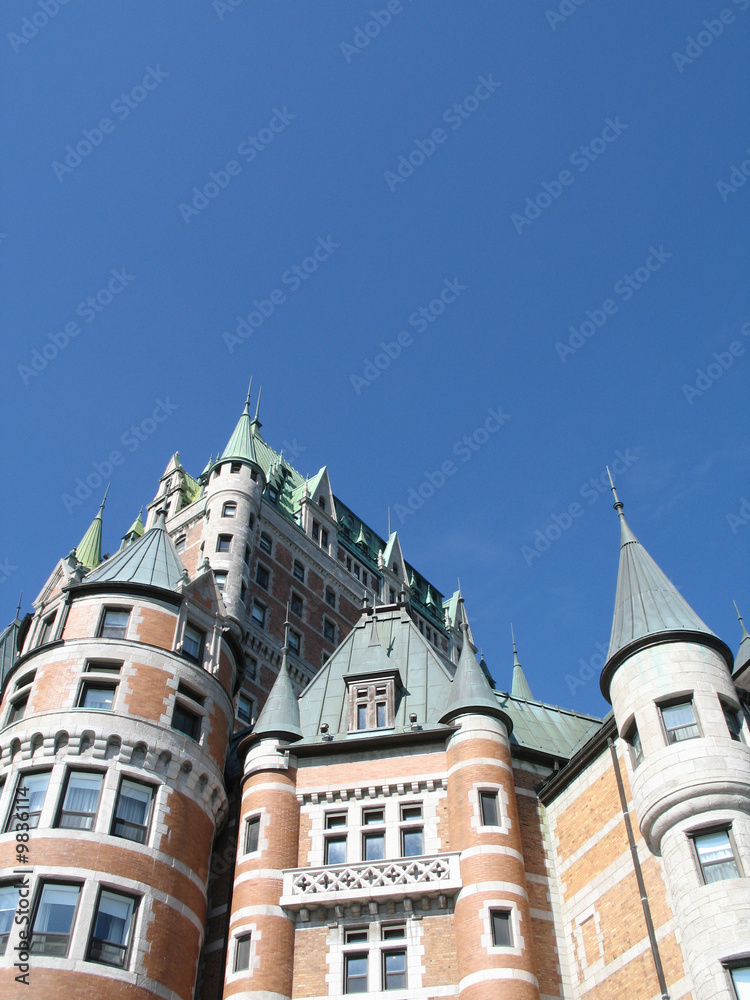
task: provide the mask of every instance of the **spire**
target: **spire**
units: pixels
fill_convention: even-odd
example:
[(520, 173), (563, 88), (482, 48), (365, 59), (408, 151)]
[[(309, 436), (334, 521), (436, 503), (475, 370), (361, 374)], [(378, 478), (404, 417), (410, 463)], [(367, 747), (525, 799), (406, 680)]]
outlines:
[(742, 632), (742, 636), (735, 660), (734, 671), (735, 675), (737, 675), (750, 665), (750, 635), (744, 625), (743, 619), (735, 602), (733, 602), (737, 613), (737, 618), (740, 623)]
[(75, 551), (77, 560), (87, 569), (92, 569), (101, 563), (101, 548), (103, 520), (102, 516), (106, 501), (109, 488), (108, 484), (98, 512)]
[(253, 736), (278, 736), (294, 740), (302, 738), (298, 700), (294, 693), (288, 671), (289, 606), (287, 604), (287, 614), (285, 624), (285, 638), (282, 650), (282, 661), (277, 677), (253, 729)]
[(503, 719), (506, 723), (509, 733), (511, 728), (510, 721), (500, 708), (484, 672), (475, 657), (468, 633), (469, 629), (468, 623), (465, 619), (461, 624), (463, 644), (460, 656), (445, 709), (439, 721), (445, 723), (452, 721), (457, 716), (463, 714), (491, 715)]
[(250, 420), (250, 394), (252, 382), (252, 378), (243, 411), (231, 437), (219, 460), (234, 459), (243, 460), (258, 465), (253, 438), (253, 427), (255, 422)]
[[(259, 419), (259, 414), (262, 391), (262, 385), (259, 390), (256, 406), (255, 414), (251, 424), (252, 433), (255, 434), (256, 430), (259, 430), (262, 425)], [(248, 403), (250, 395), (248, 391)], [(251, 383), (252, 385), (252, 378)]]
[(634, 652), (637, 647), (649, 644), (648, 637), (661, 635), (672, 640), (682, 637), (679, 633), (697, 634), (711, 638), (708, 644), (718, 649), (725, 655), (729, 652), (721, 641), (706, 626), (638, 541), (624, 518), (623, 507), (612, 484), (615, 500), (614, 507), (620, 519), (621, 547), (613, 623), (607, 661), (602, 679), (602, 690), (608, 689), (608, 678), (625, 655), (624, 651)]
[(157, 587), (169, 590), (176, 590), (184, 581), (185, 570), (173, 543), (166, 529), (164, 509), (158, 509), (155, 524), (136, 541), (116, 553), (113, 557), (89, 574), (85, 582), (105, 582), (132, 583)]
[(142, 519), (143, 508), (142, 506), (136, 519), (123, 537), (121, 549), (134, 542), (144, 534), (144, 525)]
[(512, 623), (511, 630), (514, 660), (511, 693), (514, 697), (532, 701), (534, 700), (532, 693), (526, 679), (521, 665), (518, 658)]

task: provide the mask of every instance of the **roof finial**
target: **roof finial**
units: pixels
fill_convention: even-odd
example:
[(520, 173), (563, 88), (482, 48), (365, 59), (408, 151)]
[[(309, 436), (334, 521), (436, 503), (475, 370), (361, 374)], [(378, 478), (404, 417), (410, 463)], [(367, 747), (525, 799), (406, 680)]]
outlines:
[(111, 483), (112, 482), (108, 483), (100, 506), (100, 510), (104, 509), (108, 494)]
[(244, 411), (249, 414), (250, 401), (252, 385), (252, 377), (251, 375), (248, 390)]
[(388, 510), (388, 536), (390, 539), (391, 531), (391, 510), (389, 505)]
[(259, 411), (262, 392), (262, 385), (259, 390), (256, 406), (255, 414), (253, 419), (253, 423), (259, 423)]
[(510, 626), (511, 628), (512, 644), (513, 648), (514, 658), (514, 666), (518, 661), (517, 650), (515, 640), (513, 627), (512, 622)]
[(21, 591), (19, 595), (19, 600), (17, 608), (16, 616), (17, 620), (19, 617), (22, 604), (22, 600), (23, 594)]
[(615, 502), (613, 506), (620, 516), (623, 516), (622, 512), (624, 505), (619, 500), (609, 467), (607, 465), (606, 469), (611, 485), (611, 490), (614, 496)]
[(737, 601), (733, 601), (734, 606), (737, 613), (737, 617), (742, 629), (743, 637), (748, 635), (747, 629), (744, 624), (743, 618), (740, 613), (736, 602)]

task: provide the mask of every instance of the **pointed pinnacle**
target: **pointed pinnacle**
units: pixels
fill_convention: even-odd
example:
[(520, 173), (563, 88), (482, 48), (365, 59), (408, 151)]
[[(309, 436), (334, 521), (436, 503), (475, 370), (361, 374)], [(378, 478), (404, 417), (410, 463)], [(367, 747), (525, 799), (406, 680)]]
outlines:
[(249, 416), (250, 399), (251, 395), (252, 383), (252, 376), (251, 376), (244, 410)]
[(743, 638), (748, 635), (747, 629), (744, 624), (743, 618), (740, 613), (736, 601), (733, 601), (734, 606), (737, 613), (737, 618), (741, 625), (743, 636)]
[(259, 423), (259, 411), (262, 392), (262, 385), (259, 390), (254, 418), (253, 419), (253, 423)]
[(613, 505), (614, 509), (618, 511), (618, 514), (622, 515), (624, 505), (619, 500), (609, 467), (607, 465), (606, 469), (610, 482), (611, 486), (611, 490), (614, 496), (615, 502)]
[(100, 506), (100, 511), (104, 509), (108, 494), (111, 483), (108, 483)]
[(17, 608), (16, 618), (18, 618), (19, 617), (22, 604), (22, 600), (23, 594), (21, 591), (19, 595), (19, 600)]

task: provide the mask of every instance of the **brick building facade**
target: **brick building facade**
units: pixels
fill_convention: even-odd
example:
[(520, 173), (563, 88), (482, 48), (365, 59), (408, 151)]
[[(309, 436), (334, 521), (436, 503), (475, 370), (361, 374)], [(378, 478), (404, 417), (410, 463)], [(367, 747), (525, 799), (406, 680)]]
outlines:
[(475, 647), (460, 593), (444, 595), (405, 561), (397, 533), (382, 539), (333, 493), (326, 468), (307, 480), (265, 442), (250, 395), (225, 451), (194, 479), (173, 455), (143, 522), (140, 514), (113, 557), (101, 560), (104, 503), (78, 547), (58, 562), (29, 614), (1, 634), (0, 777), (0, 997), (310, 1000), (353, 993), (470, 1000), (748, 1000), (750, 992), (750, 753), (746, 705), (750, 688), (750, 636), (744, 630), (737, 658), (689, 607), (632, 534), (616, 496), (622, 542), (612, 637), (600, 684), (614, 710), (604, 721), (536, 701), (515, 655), (512, 690), (497, 691)]

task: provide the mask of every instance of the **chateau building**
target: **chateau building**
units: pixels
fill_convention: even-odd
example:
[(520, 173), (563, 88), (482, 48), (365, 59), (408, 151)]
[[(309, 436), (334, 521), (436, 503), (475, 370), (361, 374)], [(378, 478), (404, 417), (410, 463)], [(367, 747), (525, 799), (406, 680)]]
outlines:
[(460, 591), (447, 595), (406, 562), (397, 532), (381, 538), (332, 492), (327, 468), (306, 479), (264, 441), (249, 397), (225, 450), (194, 479), (173, 455), (143, 519), (140, 513), (114, 556), (101, 558), (105, 501), (77, 548), (58, 561), (29, 614), (15, 619), (0, 636), (0, 998), (139, 1000), (313, 1000), (356, 993), (412, 1000), (750, 1000), (750, 636), (743, 627), (737, 658), (688, 605), (634, 536), (615, 495), (621, 542), (611, 640), (600, 686), (613, 711), (603, 720), (544, 703), (533, 696), (514, 646), (511, 690), (498, 690), (476, 648)]

